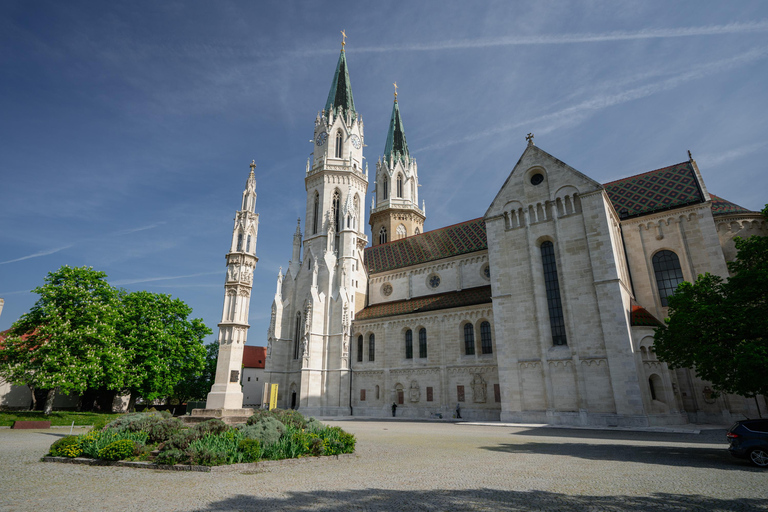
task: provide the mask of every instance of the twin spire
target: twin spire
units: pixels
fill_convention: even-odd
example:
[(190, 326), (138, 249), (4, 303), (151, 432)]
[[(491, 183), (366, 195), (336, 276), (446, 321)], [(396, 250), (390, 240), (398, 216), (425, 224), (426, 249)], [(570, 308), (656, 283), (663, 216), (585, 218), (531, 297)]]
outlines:
[[(354, 118), (357, 114), (355, 109), (345, 52), (346, 34), (342, 29), (342, 47), (334, 76), (325, 107), (325, 112), (333, 112), (338, 114), (340, 110), (350, 113)], [(410, 158), (397, 99), (397, 85), (395, 81), (394, 103), (384, 153), (385, 158), (405, 159)]]

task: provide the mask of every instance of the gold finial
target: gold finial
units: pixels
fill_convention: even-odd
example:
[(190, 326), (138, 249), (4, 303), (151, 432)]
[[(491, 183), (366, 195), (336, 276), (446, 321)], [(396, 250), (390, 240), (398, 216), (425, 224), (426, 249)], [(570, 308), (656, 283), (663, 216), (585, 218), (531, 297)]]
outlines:
[(534, 144), (533, 140), (534, 138), (534, 134), (532, 133), (527, 133), (529, 134), (525, 137), (528, 143), (528, 146), (533, 146)]
[(345, 30), (341, 30), (342, 38), (342, 51), (344, 51), (346, 36)]
[(256, 167), (255, 160), (255, 158), (250, 165), (251, 172), (254, 172)]
[(394, 89), (394, 97), (396, 103), (397, 101), (397, 91), (398, 87), (396, 82), (393, 83)]
[(693, 161), (693, 159), (692, 154), (690, 150), (688, 150), (689, 161)]

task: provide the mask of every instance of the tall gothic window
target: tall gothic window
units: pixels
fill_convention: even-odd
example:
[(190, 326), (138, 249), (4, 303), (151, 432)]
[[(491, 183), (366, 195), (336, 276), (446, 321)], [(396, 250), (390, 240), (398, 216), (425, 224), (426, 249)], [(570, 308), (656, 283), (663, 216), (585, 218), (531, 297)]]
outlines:
[(363, 346), (364, 342), (363, 337), (361, 334), (358, 338), (357, 343), (357, 361), (362, 363), (363, 359)]
[(316, 190), (314, 195), (313, 218), (313, 234), (317, 234), (318, 230), (319, 214), (319, 194)]
[(386, 228), (382, 227), (380, 230), (379, 235), (379, 243), (382, 244), (387, 243), (387, 232)]
[(357, 193), (354, 197), (353, 202), (354, 215), (353, 224), (353, 228), (357, 230), (357, 223), (359, 218), (360, 218), (359, 204), (360, 202)]
[(400, 224), (397, 228), (396, 231), (397, 237), (398, 239), (407, 237), (407, 231), (404, 225)]
[(388, 199), (388, 180), (386, 176), (382, 176), (382, 199), (384, 200)]
[(251, 235), (249, 234), (247, 237), (246, 248), (246, 252), (250, 252), (251, 239)]
[(371, 361), (375, 361), (375, 337), (373, 333), (369, 335), (369, 349), (368, 360)]
[(489, 322), (485, 321), (480, 324), (481, 334), (481, 354), (491, 354), (493, 353), (491, 333), (491, 327)]
[(419, 358), (427, 358), (427, 333), (425, 328), (421, 328), (419, 331)]
[(412, 330), (408, 329), (405, 334), (405, 356), (408, 360), (413, 358), (413, 335)]
[(545, 284), (552, 336), (554, 345), (566, 345), (567, 343), (564, 318), (558, 281), (557, 268), (554, 251), (553, 242), (547, 241), (541, 244), (541, 252), (544, 272)]
[(335, 156), (337, 158), (342, 158), (343, 150), (343, 144), (342, 140), (343, 138), (341, 130), (340, 129), (337, 133), (336, 137)]
[(397, 182), (397, 195), (398, 199), (403, 197), (402, 192), (402, 175), (398, 173)]
[(300, 355), (300, 343), (302, 322), (301, 321), (301, 313), (297, 313), (296, 321), (295, 325), (294, 342), (294, 353), (293, 358), (298, 359)]
[(242, 250), (243, 236), (242, 234), (238, 234), (237, 245), (237, 251), (241, 251)]
[(668, 306), (668, 298), (676, 291), (677, 287), (683, 280), (682, 270), (678, 256), (674, 252), (667, 250), (662, 250), (655, 254), (652, 259), (657, 285), (662, 306)]
[(471, 323), (466, 323), (464, 326), (464, 341), (465, 355), (475, 355), (475, 347), (474, 328)]
[(335, 190), (333, 196), (333, 213), (334, 229), (337, 234), (340, 230), (340, 195), (338, 190)]

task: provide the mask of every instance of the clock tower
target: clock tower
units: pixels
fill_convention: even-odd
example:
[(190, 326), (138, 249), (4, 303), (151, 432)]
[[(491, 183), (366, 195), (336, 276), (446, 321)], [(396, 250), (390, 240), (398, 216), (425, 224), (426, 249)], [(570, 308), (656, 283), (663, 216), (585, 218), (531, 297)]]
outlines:
[(395, 84), (395, 94), (393, 108), (383, 158), (379, 159), (376, 165), (376, 175), (374, 197), (370, 215), (370, 223), (372, 230), (372, 246), (422, 233), (425, 219), (425, 207), (418, 208), (418, 178), (416, 161), (409, 154), (397, 97), (397, 85)]

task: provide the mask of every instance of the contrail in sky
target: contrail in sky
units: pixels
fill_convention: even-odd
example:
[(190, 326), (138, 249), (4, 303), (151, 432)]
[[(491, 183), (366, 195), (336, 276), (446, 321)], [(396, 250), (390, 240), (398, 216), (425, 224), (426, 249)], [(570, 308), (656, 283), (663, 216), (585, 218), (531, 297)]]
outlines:
[(42, 251), (18, 258), (1, 262), (0, 261), (0, 265), (21, 261), (34, 258), (45, 256), (56, 253), (65, 249), (72, 247), (72, 243), (68, 245), (64, 246), (53, 249)]
[(187, 275), (168, 276), (164, 276), (148, 278), (126, 279), (113, 282), (111, 284), (116, 286), (132, 284), (165, 280), (169, 280), (187, 278), (211, 275), (217, 275), (215, 274), (223, 275), (224, 271), (222, 271), (200, 273)]

